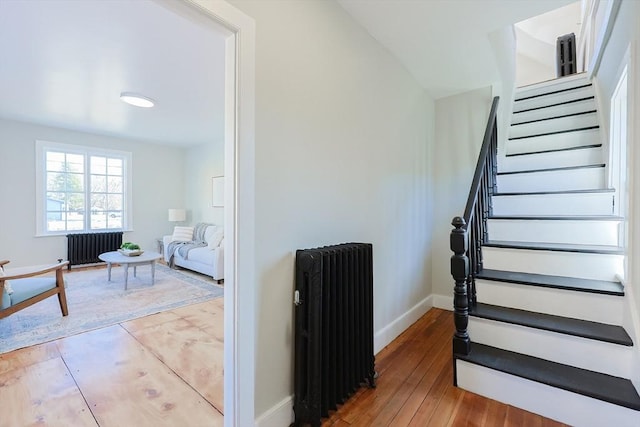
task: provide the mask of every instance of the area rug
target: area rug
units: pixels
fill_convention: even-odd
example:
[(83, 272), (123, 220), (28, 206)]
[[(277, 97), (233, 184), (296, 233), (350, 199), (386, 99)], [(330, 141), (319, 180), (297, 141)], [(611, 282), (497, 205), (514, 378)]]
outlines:
[(223, 287), (216, 285), (212, 279), (171, 269), (161, 264), (156, 264), (155, 284), (151, 284), (150, 267), (142, 266), (137, 268), (137, 277), (133, 277), (133, 268), (129, 268), (128, 290), (124, 291), (124, 275), (122, 267), (113, 267), (112, 272), (112, 281), (108, 283), (106, 268), (89, 269), (65, 273), (66, 291), (69, 313), (66, 317), (62, 317), (57, 297), (51, 297), (5, 318), (0, 320), (0, 354), (16, 349), (41, 343), (157, 313), (223, 296)]

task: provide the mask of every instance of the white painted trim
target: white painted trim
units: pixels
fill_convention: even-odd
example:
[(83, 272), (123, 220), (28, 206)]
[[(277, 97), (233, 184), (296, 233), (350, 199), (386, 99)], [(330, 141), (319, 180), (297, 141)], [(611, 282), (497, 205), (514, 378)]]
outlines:
[[(225, 408), (224, 423), (226, 427), (255, 425), (255, 297), (256, 291), (255, 268), (255, 20), (223, 0), (182, 0), (184, 4), (197, 11), (199, 15), (213, 20), (229, 31), (225, 51), (225, 177), (225, 243), (224, 360), (224, 400)], [(173, 8), (174, 4), (171, 0), (155, 0), (169, 8)]]
[(400, 316), (374, 334), (374, 354), (376, 354), (391, 342), (403, 332), (424, 315), (427, 311), (433, 307), (433, 296), (431, 295), (424, 299)]
[(433, 307), (441, 309), (451, 311), (453, 311), (453, 295), (441, 295), (436, 294), (432, 295), (433, 299)]
[(600, 65), (604, 52), (606, 46), (612, 33), (616, 18), (621, 5), (621, 0), (613, 0), (607, 3), (608, 8), (605, 12), (605, 16), (603, 21), (603, 25), (594, 44), (594, 50), (589, 62), (589, 68), (587, 71), (589, 79), (592, 79), (593, 75), (596, 74)]
[(294, 422), (293, 401), (293, 396), (288, 396), (272, 407), (257, 418), (255, 424), (256, 427), (285, 427)]

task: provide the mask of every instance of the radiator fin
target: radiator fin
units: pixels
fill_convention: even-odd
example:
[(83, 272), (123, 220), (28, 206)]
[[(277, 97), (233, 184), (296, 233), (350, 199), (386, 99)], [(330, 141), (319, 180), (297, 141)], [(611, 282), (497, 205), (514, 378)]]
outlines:
[(112, 251), (119, 249), (122, 243), (123, 235), (123, 231), (117, 232), (89, 233), (67, 234), (67, 241), (68, 245), (67, 250), (67, 258), (69, 262), (69, 269), (73, 265), (77, 265), (101, 262), (98, 257), (99, 254)]
[(337, 409), (337, 405), (342, 404), (364, 384), (375, 387), (375, 358), (373, 352), (373, 294), (372, 245), (367, 243), (349, 243), (313, 249), (298, 250), (296, 254), (296, 288), (300, 301), (295, 308), (295, 333), (294, 406), (296, 427), (308, 424), (320, 426), (322, 417), (328, 416), (329, 411)]

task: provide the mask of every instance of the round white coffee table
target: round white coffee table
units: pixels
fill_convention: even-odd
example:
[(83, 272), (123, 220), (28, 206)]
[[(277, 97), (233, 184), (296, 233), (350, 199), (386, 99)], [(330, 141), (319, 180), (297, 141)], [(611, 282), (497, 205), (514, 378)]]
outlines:
[(154, 284), (155, 278), (155, 265), (157, 260), (161, 258), (161, 256), (158, 252), (146, 251), (140, 255), (134, 256), (127, 256), (123, 255), (117, 251), (113, 251), (111, 252), (103, 253), (98, 256), (99, 259), (107, 263), (108, 277), (108, 281), (111, 281), (111, 272), (112, 264), (120, 264), (124, 266), (125, 280), (124, 289), (127, 290), (128, 282), (128, 269), (131, 264), (134, 268), (134, 277), (136, 277), (136, 269), (138, 265), (143, 265), (147, 264), (151, 265), (151, 271), (152, 285)]

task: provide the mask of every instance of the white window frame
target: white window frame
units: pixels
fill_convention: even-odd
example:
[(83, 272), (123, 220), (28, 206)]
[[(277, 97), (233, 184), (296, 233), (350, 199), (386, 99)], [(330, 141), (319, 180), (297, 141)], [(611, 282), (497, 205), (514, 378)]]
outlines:
[[(108, 231), (131, 231), (133, 223), (132, 218), (132, 152), (106, 149), (98, 147), (67, 144), (48, 141), (35, 140), (36, 160), (36, 236), (55, 236), (78, 233), (86, 233)], [(68, 153), (79, 154), (85, 156), (85, 164), (88, 164), (89, 156), (97, 156), (118, 157), (123, 159), (123, 171), (124, 183), (122, 228), (95, 230), (90, 229), (76, 230), (48, 231), (47, 226), (46, 197), (46, 151), (58, 151)], [(85, 184), (85, 194), (91, 188)], [(86, 170), (85, 177), (89, 178)]]

